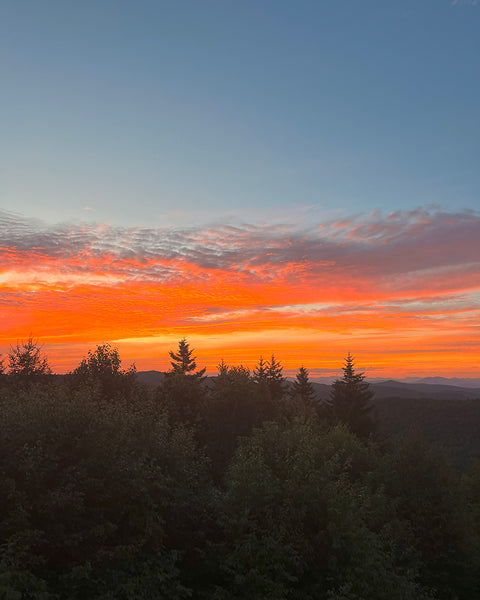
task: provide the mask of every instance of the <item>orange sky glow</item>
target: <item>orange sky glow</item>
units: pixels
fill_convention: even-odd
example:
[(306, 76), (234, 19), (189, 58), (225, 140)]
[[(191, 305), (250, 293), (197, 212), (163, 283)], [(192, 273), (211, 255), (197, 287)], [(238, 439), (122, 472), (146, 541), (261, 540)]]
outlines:
[(307, 229), (283, 225), (258, 226), (248, 225), (176, 229), (118, 228), (101, 225), (51, 225), (2, 212), (0, 246), (0, 351), (4, 357), (11, 345), (31, 336), (39, 340), (55, 373), (74, 369), (90, 348), (107, 341), (118, 347), (125, 367), (134, 361), (138, 370), (165, 370), (169, 367), (168, 353), (184, 335), (195, 349), (198, 364), (213, 374), (222, 357), (227, 363), (253, 367), (261, 354), (267, 359), (273, 352), (291, 375), (303, 364), (315, 376), (339, 374), (344, 356), (351, 351), (359, 367), (372, 377), (441, 376), (480, 377), (480, 214), (473, 212), (446, 214), (433, 211), (413, 211), (380, 216), (376, 214), (313, 226)]

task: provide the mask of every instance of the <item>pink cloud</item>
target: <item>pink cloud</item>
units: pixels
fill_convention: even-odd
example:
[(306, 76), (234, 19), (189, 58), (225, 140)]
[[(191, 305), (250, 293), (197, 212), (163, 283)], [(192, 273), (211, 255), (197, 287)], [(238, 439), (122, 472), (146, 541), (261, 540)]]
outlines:
[(307, 230), (296, 226), (218, 225), (206, 228), (122, 228), (103, 225), (51, 225), (0, 211), (1, 266), (0, 278), (2, 326), (0, 336), (5, 342), (32, 333), (57, 339), (98, 340), (153, 336), (177, 331), (180, 335), (196, 332), (200, 335), (261, 332), (267, 336), (285, 328), (292, 332), (289, 344), (297, 344), (312, 332), (319, 336), (361, 335), (366, 348), (384, 336), (433, 335), (435, 328), (446, 340), (452, 331), (459, 331), (468, 346), (480, 308), (480, 213), (472, 211), (446, 213), (430, 209), (391, 213), (385, 217), (378, 213), (311, 225)]

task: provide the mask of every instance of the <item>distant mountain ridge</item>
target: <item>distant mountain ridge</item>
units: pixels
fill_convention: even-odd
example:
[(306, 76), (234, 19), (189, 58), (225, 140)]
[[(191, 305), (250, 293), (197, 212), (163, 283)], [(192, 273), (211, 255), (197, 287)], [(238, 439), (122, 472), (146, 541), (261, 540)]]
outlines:
[[(426, 378), (419, 379), (415, 381), (410, 381), (413, 383), (438, 384), (454, 386), (465, 387), (480, 388), (480, 378), (455, 378), (433, 377), (424, 377)], [(409, 384), (410, 378), (402, 380)]]
[[(475, 459), (480, 459), (480, 380), (436, 377), (418, 379), (410, 378), (406, 380), (368, 379), (372, 390), (375, 394), (374, 401), (380, 421), (380, 435), (385, 441), (406, 432), (417, 431), (430, 442), (439, 444), (446, 449), (454, 464), (461, 469), (465, 468)], [(319, 401), (329, 400), (331, 390), (331, 384), (336, 378), (311, 378), (313, 387)], [(157, 371), (141, 371), (137, 373), (139, 381), (149, 386), (157, 386), (163, 381), (165, 373)], [(214, 377), (207, 377), (207, 384), (212, 385)], [(288, 378), (291, 384), (294, 378)], [(453, 385), (459, 382), (463, 385)]]
[[(407, 380), (367, 379), (376, 398), (400, 398), (413, 399), (418, 398), (448, 400), (454, 400), (480, 398), (480, 379), (463, 379), (455, 378), (449, 379), (441, 377), (432, 377), (416, 380), (411, 377)], [(330, 397), (331, 383), (337, 378), (330, 377), (326, 378), (310, 378), (319, 400), (326, 400)], [(138, 371), (137, 376), (139, 381), (150, 386), (160, 385), (165, 377), (165, 373), (159, 371), (151, 370), (149, 371)], [(466, 382), (470, 385), (454, 385), (453, 382)], [(294, 378), (288, 378), (291, 383)], [(208, 377), (210, 381), (214, 377)], [(477, 383), (476, 387), (472, 383)]]
[(371, 388), (375, 393), (375, 398), (386, 398), (390, 397), (407, 398), (412, 398), (456, 400), (463, 399), (480, 398), (480, 388), (456, 386), (450, 384), (406, 383), (391, 380), (378, 383), (372, 383)]
[(137, 380), (142, 383), (154, 386), (158, 385), (163, 382), (164, 377), (166, 373), (154, 370), (150, 370), (148, 371), (137, 371)]
[[(366, 380), (371, 384), (384, 383), (393, 381), (397, 383), (406, 384), (436, 384), (466, 388), (480, 388), (480, 378), (448, 378), (437, 376), (430, 377), (418, 378), (413, 377), (399, 378), (382, 378), (366, 377)], [(329, 376), (327, 377), (311, 377), (311, 381), (313, 382), (325, 384), (330, 384), (339, 377)]]

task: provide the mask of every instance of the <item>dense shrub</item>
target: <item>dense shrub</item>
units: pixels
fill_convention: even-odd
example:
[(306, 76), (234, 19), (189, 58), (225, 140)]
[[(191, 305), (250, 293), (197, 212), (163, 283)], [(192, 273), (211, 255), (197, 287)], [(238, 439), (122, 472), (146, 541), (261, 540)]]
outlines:
[[(0, 476), (3, 482), (0, 494), (1, 579), (0, 589), (32, 594), (42, 597), (94, 598), (185, 597), (186, 591), (180, 580), (178, 564), (196, 551), (196, 543), (202, 543), (205, 528), (207, 492), (205, 461), (196, 450), (191, 433), (179, 427), (171, 428), (149, 403), (134, 407), (123, 403), (99, 403), (82, 394), (67, 398), (53, 392), (31, 392), (1, 401), (2, 420), (0, 426)], [(158, 590), (149, 596), (146, 589)]]

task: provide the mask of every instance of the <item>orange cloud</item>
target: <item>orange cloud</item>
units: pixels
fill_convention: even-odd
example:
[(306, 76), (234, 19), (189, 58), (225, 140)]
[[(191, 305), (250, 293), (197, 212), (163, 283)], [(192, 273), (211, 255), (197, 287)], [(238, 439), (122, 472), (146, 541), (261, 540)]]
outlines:
[(0, 212), (0, 318), (0, 349), (5, 353), (11, 344), (32, 334), (43, 341), (53, 367), (60, 372), (75, 367), (88, 348), (107, 340), (119, 346), (126, 360), (135, 360), (139, 368), (168, 368), (168, 352), (184, 334), (195, 343), (199, 359), (212, 371), (220, 359), (252, 366), (260, 356), (275, 352), (287, 369), (296, 370), (299, 365), (338, 372), (342, 357), (350, 350), (359, 357), (373, 375), (478, 375), (478, 319), (480, 311), (480, 214), (473, 212), (448, 214), (418, 210), (407, 213), (395, 212), (383, 218), (379, 214), (316, 225), (307, 231), (285, 226), (219, 226), (207, 229), (156, 229), (77, 225), (50, 225)]

